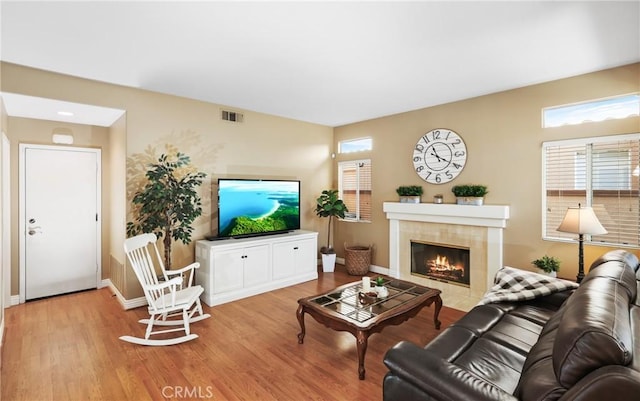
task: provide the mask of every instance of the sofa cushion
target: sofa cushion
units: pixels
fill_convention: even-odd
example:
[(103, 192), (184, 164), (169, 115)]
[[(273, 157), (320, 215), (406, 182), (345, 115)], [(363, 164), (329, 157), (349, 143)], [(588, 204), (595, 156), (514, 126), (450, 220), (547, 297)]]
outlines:
[(455, 365), (476, 376), (500, 388), (507, 393), (513, 393), (519, 380), (521, 370), (526, 358), (526, 356), (516, 351), (509, 347), (486, 338), (479, 338), (473, 346), (466, 351), (455, 361)]
[(499, 322), (505, 314), (503, 309), (494, 307), (493, 305), (482, 305), (474, 308), (472, 313), (468, 313), (455, 323), (446, 329), (435, 339), (424, 347), (449, 362), (454, 360), (468, 348), (472, 346), (475, 341), (485, 333), (493, 328), (493, 326)]
[[(632, 359), (633, 340), (629, 317), (630, 300), (628, 288), (619, 282), (608, 277), (591, 277), (585, 280), (569, 299), (565, 305), (554, 343), (552, 359), (556, 378), (563, 387), (568, 388), (592, 371), (606, 365), (627, 365)], [(601, 265), (598, 269), (605, 267)]]
[(508, 393), (513, 393), (518, 382), (523, 365), (529, 352), (536, 342), (548, 318), (552, 316), (555, 306), (550, 309), (540, 306), (533, 306), (526, 303), (515, 302), (481, 305), (476, 307), (457, 322), (448, 327), (442, 334), (425, 346), (425, 350), (469, 372), (480, 379), (492, 383)]
[(547, 320), (553, 315), (555, 308), (547, 309), (550, 304), (540, 304), (547, 307), (530, 305), (526, 303), (510, 303), (490, 304), (477, 306), (469, 313), (443, 331), (442, 335), (437, 337), (424, 347), (437, 355), (452, 363), (469, 348), (476, 346), (475, 342), (480, 338), (500, 344), (526, 356), (537, 340), (539, 334)]
[(532, 401), (554, 399), (559, 398), (566, 390), (558, 383), (553, 370), (552, 361), (553, 346), (556, 334), (565, 308), (561, 308), (555, 315), (551, 317), (542, 330), (538, 340), (531, 349), (526, 359), (516, 391), (514, 393), (518, 398), (524, 401)]

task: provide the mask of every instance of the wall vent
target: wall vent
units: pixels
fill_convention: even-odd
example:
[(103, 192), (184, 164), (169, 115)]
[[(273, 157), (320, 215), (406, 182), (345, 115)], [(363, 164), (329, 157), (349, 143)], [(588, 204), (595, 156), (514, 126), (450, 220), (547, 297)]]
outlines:
[(222, 110), (221, 112), (221, 116), (222, 120), (227, 121), (240, 123), (243, 122), (243, 115), (242, 113), (234, 112), (235, 111)]

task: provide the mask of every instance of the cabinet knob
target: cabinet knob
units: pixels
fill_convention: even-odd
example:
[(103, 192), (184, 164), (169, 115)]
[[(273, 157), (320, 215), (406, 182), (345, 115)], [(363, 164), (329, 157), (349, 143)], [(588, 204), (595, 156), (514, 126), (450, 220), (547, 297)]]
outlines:
[(299, 249), (299, 248), (297, 246), (292, 249), (297, 250)]

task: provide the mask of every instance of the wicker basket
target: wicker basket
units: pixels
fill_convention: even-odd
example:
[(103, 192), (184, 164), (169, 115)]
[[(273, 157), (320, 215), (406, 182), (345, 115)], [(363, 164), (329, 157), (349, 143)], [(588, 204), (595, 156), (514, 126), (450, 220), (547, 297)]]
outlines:
[(345, 266), (349, 275), (364, 275), (368, 273), (371, 259), (371, 246), (359, 246), (361, 245), (348, 246), (345, 244)]

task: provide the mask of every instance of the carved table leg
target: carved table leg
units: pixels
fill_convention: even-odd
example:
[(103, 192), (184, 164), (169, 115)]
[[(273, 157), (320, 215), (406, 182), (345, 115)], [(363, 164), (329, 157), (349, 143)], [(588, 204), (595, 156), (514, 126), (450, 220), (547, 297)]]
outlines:
[(357, 331), (356, 339), (357, 341), (358, 365), (359, 380), (365, 380), (365, 370), (364, 366), (365, 356), (367, 348), (368, 342), (368, 338), (369, 334), (365, 331)]
[(304, 312), (305, 314), (304, 307), (300, 304), (296, 312), (296, 315), (301, 328), (301, 332), (297, 335), (299, 344), (303, 344), (303, 340), (305, 335)]
[(443, 304), (440, 295), (438, 295), (435, 300), (434, 317), (434, 322), (435, 328), (439, 330), (441, 325), (441, 323), (438, 319), (440, 311), (441, 311), (442, 305)]

